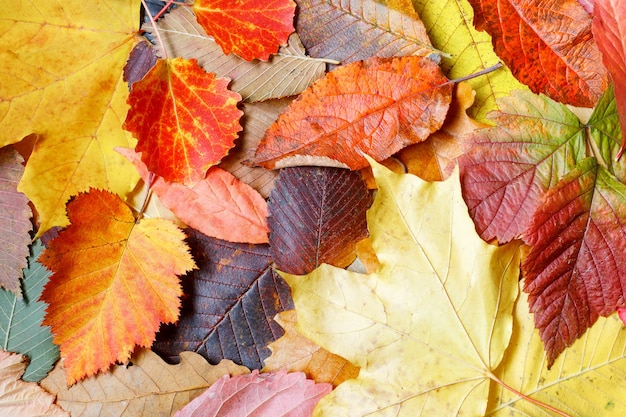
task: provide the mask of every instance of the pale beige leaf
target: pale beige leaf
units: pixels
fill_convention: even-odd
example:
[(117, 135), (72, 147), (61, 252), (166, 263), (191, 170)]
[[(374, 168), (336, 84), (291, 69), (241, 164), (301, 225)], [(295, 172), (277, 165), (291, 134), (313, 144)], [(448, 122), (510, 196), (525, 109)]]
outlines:
[[(192, 10), (187, 7), (178, 7), (157, 23), (168, 57), (180, 57), (197, 59), (199, 64), (208, 72), (214, 72), (219, 77), (226, 77), (232, 79), (230, 89), (240, 94), (245, 101), (258, 101), (289, 96), (299, 94), (313, 82), (323, 76), (326, 68), (324, 60), (315, 59), (306, 56), (304, 48), (296, 34), (290, 36), (288, 45), (280, 48), (278, 53), (266, 61), (246, 61), (233, 54), (225, 55), (220, 46), (216, 44), (212, 37), (208, 36), (197, 22)], [(150, 25), (145, 25), (143, 29), (151, 33), (154, 29)]]
[(54, 405), (54, 396), (44, 391), (37, 383), (31, 382), (26, 382), (21, 379), (26, 367), (26, 359), (24, 356), (0, 350), (0, 417), (15, 417), (19, 416), (38, 417), (69, 417), (69, 414), (56, 405)]
[(143, 349), (133, 355), (131, 363), (114, 367), (110, 372), (85, 379), (68, 389), (66, 385), (65, 372), (61, 362), (40, 384), (49, 391), (57, 395), (57, 402), (74, 417), (89, 417), (96, 416), (119, 417), (168, 417), (201, 393), (223, 375), (236, 375), (248, 373), (248, 369), (225, 359), (217, 365), (211, 365), (201, 356), (192, 352), (181, 352), (180, 363), (176, 365), (168, 365), (154, 352)]

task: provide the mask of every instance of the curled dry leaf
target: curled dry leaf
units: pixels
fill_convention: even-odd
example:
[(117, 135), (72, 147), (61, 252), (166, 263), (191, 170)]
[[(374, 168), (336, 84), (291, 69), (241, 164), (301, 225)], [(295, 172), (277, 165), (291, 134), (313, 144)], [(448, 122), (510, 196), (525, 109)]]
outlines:
[(184, 233), (170, 222), (162, 219), (145, 219), (136, 224), (131, 211), (117, 196), (105, 191), (93, 190), (78, 196), (68, 204), (68, 214), (71, 224), (54, 239), (38, 260), (53, 273), (40, 298), (48, 304), (44, 324), (51, 326), (55, 344), (59, 345), (67, 373), (68, 384), (107, 369), (115, 362), (126, 362), (136, 345), (146, 347), (151, 345), (161, 322), (174, 322), (178, 319), (182, 289), (177, 276), (196, 267), (184, 239)]
[(41, 383), (42, 387), (57, 396), (57, 403), (70, 412), (72, 417), (112, 416), (117, 417), (169, 417), (177, 410), (187, 404), (224, 375), (240, 375), (250, 372), (247, 368), (226, 360), (214, 365), (209, 364), (204, 358), (192, 352), (182, 352), (179, 365), (169, 365), (151, 351), (142, 348), (136, 352), (128, 363), (114, 366), (111, 371), (85, 379), (70, 388), (66, 384), (63, 362), (59, 362), (53, 371)]
[(292, 0), (266, 0), (262, 2), (255, 0), (240, 0), (236, 2), (229, 0), (195, 0), (192, 7), (199, 24), (214, 38), (226, 54), (234, 53), (248, 61), (255, 59), (267, 60), (271, 54), (276, 53), (280, 45), (286, 44), (288, 36), (294, 31), (293, 24), (295, 4)]
[(425, 140), (430, 134), (440, 128), (445, 118), (451, 98), (452, 84), (441, 72), (437, 64), (426, 58), (418, 57), (374, 58), (340, 67), (315, 83), (297, 98), (269, 129), (258, 148), (253, 162), (269, 169), (286, 166), (290, 157), (307, 156), (330, 159), (346, 165), (351, 169), (367, 167), (366, 154), (377, 160), (383, 160), (405, 146)]
[(130, 131), (138, 140), (136, 150), (142, 153), (142, 159), (149, 170), (171, 182), (181, 182), (191, 186), (203, 179), (209, 167), (217, 164), (228, 152), (241, 129), (239, 122), (242, 112), (236, 107), (242, 96), (227, 89), (228, 79), (218, 78), (199, 67), (195, 60), (175, 59), (159, 60), (143, 79), (133, 85), (128, 101), (131, 108), (127, 115), (124, 128)]
[(285, 334), (267, 346), (273, 352), (264, 362), (263, 372), (277, 371), (283, 368), (289, 372), (303, 371), (311, 379), (317, 382), (323, 382), (330, 383), (335, 387), (347, 380), (358, 376), (360, 370), (344, 358), (326, 351), (296, 331), (297, 316), (295, 310), (288, 310), (277, 315), (274, 319), (285, 330)]

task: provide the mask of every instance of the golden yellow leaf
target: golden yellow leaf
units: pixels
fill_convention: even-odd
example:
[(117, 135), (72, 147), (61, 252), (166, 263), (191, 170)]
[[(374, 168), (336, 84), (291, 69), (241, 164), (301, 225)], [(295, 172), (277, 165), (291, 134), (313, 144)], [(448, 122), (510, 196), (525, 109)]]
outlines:
[(139, 0), (124, 1), (108, 0), (51, 2), (46, 0), (17, 0), (0, 10), (0, 98), (0, 146), (14, 143), (33, 133), (38, 135), (33, 151), (18, 189), (26, 194), (37, 208), (41, 222), (39, 234), (56, 225), (66, 225), (65, 204), (69, 197), (91, 187), (105, 188), (122, 195), (130, 191), (139, 178), (132, 165), (112, 149), (116, 146), (133, 147), (135, 143), (131, 136), (121, 128), (127, 109), (128, 86), (122, 79), (122, 69), (134, 44), (139, 22)]
[(211, 365), (201, 355), (191, 352), (181, 352), (180, 364), (170, 365), (165, 362), (155, 353), (145, 348), (135, 353), (128, 364), (116, 365), (111, 372), (88, 378), (69, 388), (66, 385), (64, 364), (60, 361), (55, 368), (41, 383), (42, 387), (57, 396), (57, 403), (71, 413), (72, 417), (114, 416), (123, 417), (167, 417), (199, 395), (221, 377), (228, 374), (232, 376), (246, 374), (249, 370), (228, 360), (223, 360), (216, 365)]
[(361, 369), (358, 378), (346, 381), (319, 402), (314, 416), (421, 416), (482, 415), (486, 409), (493, 369), (499, 365), (511, 336), (513, 306), (518, 293), (519, 245), (514, 244), (498, 247), (487, 244), (478, 237), (461, 195), (458, 170), (445, 182), (429, 183), (411, 175), (395, 174), (378, 164), (372, 163), (379, 194), (367, 215), (373, 247), (381, 264), (378, 271), (367, 276), (323, 265), (305, 278), (283, 274), (292, 288), (298, 319), (297, 329), (320, 346), (349, 360)]

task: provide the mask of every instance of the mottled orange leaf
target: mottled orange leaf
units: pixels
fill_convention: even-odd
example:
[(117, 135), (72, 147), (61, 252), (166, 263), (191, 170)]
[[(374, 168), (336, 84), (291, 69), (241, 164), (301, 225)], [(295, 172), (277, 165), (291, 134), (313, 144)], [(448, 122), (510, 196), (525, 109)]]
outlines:
[(315, 83), (301, 94), (268, 130), (257, 150), (254, 162), (269, 169), (288, 165), (289, 157), (311, 155), (338, 161), (352, 169), (359, 169), (368, 165), (363, 153), (368, 154), (376, 160), (383, 160), (407, 145), (423, 141), (433, 132), (441, 127), (451, 100), (452, 83), (442, 74), (437, 64), (426, 58), (412, 56), (397, 58), (373, 58), (340, 67)]
[(241, 128), (239, 122), (242, 112), (236, 107), (242, 96), (227, 89), (228, 79), (218, 78), (199, 67), (196, 61), (177, 58), (158, 61), (154, 68), (140, 81), (134, 84), (128, 100), (131, 109), (128, 113), (124, 126), (128, 130), (139, 140), (135, 150), (142, 153), (142, 159), (151, 171), (169, 181), (193, 185), (204, 177), (207, 169), (218, 163), (228, 152)]
[[(218, 167), (212, 167), (208, 172), (206, 178), (200, 181), (191, 188), (183, 184), (167, 182), (161, 177), (154, 178), (151, 187), (164, 205), (189, 226), (209, 236), (233, 242), (250, 243), (267, 243), (269, 230), (266, 219), (268, 214), (268, 208), (265, 199), (254, 189), (236, 178), (230, 173)], [(136, 166), (144, 182), (149, 183), (150, 175), (145, 165), (141, 162), (139, 154), (127, 148), (116, 149)]]
[(276, 53), (279, 46), (286, 44), (289, 36), (294, 30), (293, 23), (295, 8), (295, 3), (291, 0), (239, 0), (235, 2), (231, 0), (196, 0), (193, 5), (193, 9), (198, 21), (208, 34), (213, 36), (226, 54), (234, 53), (246, 60), (258, 59), (267, 60), (271, 54)]
[(487, 31), (492, 37), (495, 51), (511, 70), (515, 77), (536, 93), (544, 93), (556, 101), (577, 106), (593, 107), (607, 86), (608, 78), (606, 70), (602, 64), (601, 55), (593, 39), (591, 26), (592, 22), (591, 17), (577, 0), (469, 0), (475, 11), (475, 24), (478, 29)]
[(336, 386), (348, 379), (357, 377), (359, 373), (359, 368), (353, 365), (349, 361), (322, 348), (297, 332), (296, 327), (297, 319), (296, 310), (288, 310), (277, 315), (274, 320), (278, 322), (285, 331), (285, 335), (268, 345), (273, 354), (264, 361), (265, 365), (262, 371), (266, 372), (284, 369), (290, 372), (302, 371), (311, 379), (317, 382), (327, 382)]
[[(622, 131), (626, 133), (626, 8), (621, 0), (596, 0), (594, 4), (593, 34), (595, 39), (602, 54), (603, 62), (610, 74), (613, 81), (616, 101)], [(623, 136), (620, 155), (626, 146), (626, 136)]]
[(108, 368), (111, 364), (128, 360), (135, 346), (150, 347), (161, 322), (175, 322), (179, 316), (181, 286), (177, 276), (195, 267), (181, 231), (169, 221), (160, 219), (145, 219), (136, 224), (131, 211), (117, 196), (109, 192), (92, 189), (89, 193), (81, 193), (68, 204), (67, 209), (71, 224), (54, 239), (38, 260), (53, 273), (42, 294), (42, 300), (49, 304), (43, 325), (49, 325), (64, 358), (68, 384)]

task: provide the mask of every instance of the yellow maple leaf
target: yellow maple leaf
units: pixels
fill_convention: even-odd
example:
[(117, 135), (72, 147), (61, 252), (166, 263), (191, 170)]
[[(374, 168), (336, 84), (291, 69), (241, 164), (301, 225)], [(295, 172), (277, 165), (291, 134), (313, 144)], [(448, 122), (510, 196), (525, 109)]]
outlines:
[(319, 345), (361, 367), (358, 378), (346, 381), (319, 402), (314, 416), (376, 415), (415, 416), (482, 415), (486, 409), (493, 372), (500, 362), (511, 335), (513, 306), (518, 293), (519, 245), (514, 244), (498, 247), (487, 244), (478, 237), (461, 196), (457, 169), (445, 182), (429, 183), (411, 175), (395, 174), (378, 164), (372, 164), (379, 193), (367, 216), (373, 245), (381, 266), (374, 274), (363, 275), (323, 265), (305, 278), (282, 274), (292, 288), (298, 319), (298, 330)]
[(196, 267), (184, 239), (184, 233), (170, 221), (161, 219), (145, 219), (136, 224), (131, 211), (118, 196), (106, 191), (92, 190), (75, 197), (68, 205), (68, 215), (72, 223), (54, 239), (40, 257), (39, 262), (54, 272), (40, 297), (48, 304), (43, 324), (51, 326), (55, 344), (59, 345), (67, 375), (68, 384), (72, 384), (77, 380), (108, 368), (113, 362), (126, 362), (135, 346), (150, 347), (161, 322), (170, 323), (178, 319), (182, 289), (177, 276)]
[(0, 74), (0, 147), (17, 142), (32, 134), (38, 135), (35, 146), (18, 189), (26, 194), (35, 205), (39, 214), (41, 223), (39, 234), (56, 225), (66, 225), (65, 204), (69, 197), (92, 187), (106, 188), (123, 195), (132, 190), (139, 177), (131, 164), (113, 150), (114, 146), (133, 147), (136, 141), (121, 128), (127, 111), (128, 85), (122, 80), (122, 71), (130, 51), (135, 44), (139, 21), (139, 0), (124, 1), (108, 0), (51, 2), (47, 0), (17, 0), (0, 10), (0, 60), (2, 67)]

